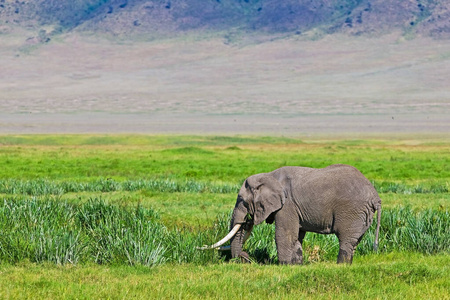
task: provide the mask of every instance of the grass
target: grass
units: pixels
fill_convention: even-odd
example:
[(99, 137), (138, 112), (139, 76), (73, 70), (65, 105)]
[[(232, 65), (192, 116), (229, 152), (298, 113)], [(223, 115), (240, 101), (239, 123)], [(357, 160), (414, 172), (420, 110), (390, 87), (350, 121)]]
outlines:
[[(3, 34), (2, 65), (10, 67), (3, 69), (5, 87), (2, 91), (3, 99), (18, 99), (19, 105), (6, 101), (0, 110), (6, 113), (19, 112), (54, 112), (101, 111), (131, 113), (173, 112), (178, 113), (194, 112), (208, 114), (219, 111), (224, 114), (261, 113), (302, 114), (386, 114), (388, 107), (393, 115), (409, 112), (420, 115), (428, 112), (445, 114), (447, 110), (445, 95), (448, 91), (446, 82), (434, 81), (436, 70), (440, 70), (442, 79), (448, 77), (445, 69), (439, 68), (448, 61), (449, 43), (445, 40), (416, 39), (406, 42), (391, 35), (370, 39), (361, 37), (353, 38), (337, 35), (314, 41), (308, 41), (308, 34), (289, 38), (266, 38), (236, 47), (224, 44), (223, 36), (196, 40), (188, 35), (168, 40), (148, 43), (132, 43), (108, 42), (93, 36), (87, 37), (70, 34), (35, 50), (31, 55), (20, 55), (19, 63), (10, 63), (17, 48), (25, 40), (18, 34)], [(55, 102), (42, 101), (40, 87), (48, 88)], [(128, 70), (126, 74), (110, 77), (112, 62), (116, 70)], [(127, 106), (120, 100), (110, 101), (118, 95), (127, 95)], [(9, 84), (21, 84), (22, 90), (7, 89)], [(155, 59), (142, 60), (150, 48)], [(63, 101), (68, 95), (81, 101), (68, 103)], [(66, 76), (69, 61), (76, 72)], [(431, 132), (442, 127), (437, 124), (423, 132)], [(33, 75), (43, 69), (48, 73), (43, 77)], [(158, 95), (158, 101), (149, 101), (148, 95)], [(162, 70), (157, 74), (144, 73), (152, 69)], [(104, 60), (97, 60), (105, 53), (111, 53)], [(417, 98), (427, 107), (416, 106)], [(94, 71), (91, 67), (91, 61), (98, 61)], [(401, 120), (395, 131), (403, 131)], [(82, 80), (75, 78), (70, 75), (81, 75)], [(22, 33), (31, 37), (37, 33)], [(359, 78), (353, 74), (365, 74)], [(254, 87), (250, 94), (249, 85)], [(117, 80), (124, 83), (117, 86)]]
[(118, 298), (137, 299), (147, 298), (158, 299), (182, 298), (187, 299), (215, 299), (255, 297), (265, 299), (325, 299), (334, 298), (357, 299), (382, 299), (386, 298), (403, 299), (448, 299), (448, 276), (450, 261), (448, 255), (427, 256), (420, 254), (393, 253), (380, 255), (372, 255), (356, 258), (353, 266), (344, 266), (331, 263), (316, 263), (301, 267), (279, 266), (275, 265), (267, 266), (231, 264), (216, 264), (203, 266), (187, 264), (183, 265), (167, 265), (155, 268), (122, 266), (110, 267), (96, 265), (58, 266), (47, 264), (35, 264), (27, 262), (14, 266), (8, 265), (0, 265), (0, 271), (3, 279), (0, 283), (0, 297), (20, 299), (65, 299), (69, 298), (88, 299)]
[[(0, 298), (143, 298), (197, 298), (216, 298), (253, 296), (265, 298), (328, 298), (332, 297), (365, 298), (443, 298), (447, 296), (450, 230), (449, 201), (450, 155), (447, 142), (431, 143), (351, 140), (343, 141), (303, 141), (294, 139), (255, 137), (139, 136), (36, 135), (32, 136), (0, 136), (0, 272), (3, 279), (0, 284)], [(373, 182), (383, 201), (379, 254), (375, 254), (372, 249), (374, 225), (359, 244), (353, 266), (335, 266), (338, 246), (336, 237), (308, 233), (304, 241), (305, 263), (303, 267), (278, 267), (274, 239), (274, 226), (265, 224), (256, 227), (245, 247), (255, 264), (250, 266), (224, 263), (229, 257), (216, 251), (197, 251), (194, 247), (215, 242), (227, 232), (230, 214), (241, 182), (250, 174), (269, 171), (284, 165), (322, 167), (332, 163), (346, 163), (356, 166)]]
[[(176, 228), (170, 230), (160, 222), (159, 215), (153, 210), (141, 206), (131, 207), (112, 205), (96, 198), (81, 204), (72, 204), (62, 201), (34, 200), (4, 200), (0, 207), (0, 261), (11, 263), (18, 263), (23, 260), (40, 263), (51, 262), (58, 264), (73, 264), (82, 263), (142, 265), (151, 267), (166, 263), (193, 263), (197, 264), (216, 263), (223, 259), (214, 251), (197, 251), (194, 247), (205, 244), (210, 244), (228, 232), (230, 214), (221, 214), (209, 228), (196, 231)], [(427, 254), (448, 253), (450, 246), (450, 215), (449, 211), (429, 210), (413, 212), (411, 207), (383, 210), (379, 243), (382, 252), (409, 251)], [(277, 263), (274, 226), (266, 224), (256, 227), (252, 238), (245, 247), (254, 260), (263, 263)], [(305, 239), (306, 259), (313, 261), (335, 261), (338, 250), (338, 242), (334, 235), (327, 236), (309, 233)], [(361, 242), (356, 252), (361, 255), (373, 253), (374, 224)]]
[(157, 213), (150, 209), (145, 209), (140, 206), (129, 208), (110, 205), (101, 200), (94, 199), (78, 206), (61, 201), (45, 200), (4, 201), (0, 207), (0, 224), (1, 229), (0, 246), (0, 261), (14, 263), (26, 260), (39, 263), (44, 262), (52, 262), (58, 264), (73, 264), (90, 262), (100, 264), (123, 264), (153, 266), (168, 262), (184, 263), (189, 262), (203, 262), (218, 254), (211, 252), (196, 251), (195, 246), (208, 242), (227, 231), (227, 225), (223, 221), (218, 231), (192, 232), (179, 229), (170, 231), (160, 222)]
[(135, 139), (137, 144), (131, 146), (125, 137), (93, 136), (98, 139), (97, 145), (85, 145), (88, 138), (74, 137), (62, 137), (60, 142), (57, 137), (29, 136), (22, 137), (30, 143), (14, 142), (14, 137), (8, 136), (1, 143), (0, 154), (0, 178), (16, 178), (25, 179), (46, 178), (54, 180), (70, 179), (75, 180), (90, 178), (113, 178), (119, 180), (151, 178), (174, 178), (183, 180), (190, 179), (212, 182), (222, 181), (238, 184), (250, 174), (269, 171), (285, 165), (299, 165), (313, 167), (323, 167), (337, 162), (351, 164), (358, 168), (371, 180), (406, 183), (410, 185), (433, 179), (432, 184), (444, 185), (450, 176), (450, 157), (447, 144), (410, 146), (385, 143), (358, 142), (354, 145), (347, 141), (340, 143), (336, 142), (306, 143), (295, 139), (255, 138), (220, 138), (180, 137), (178, 142), (176, 136), (170, 138), (150, 137)]
[[(12, 179), (0, 180), (0, 193), (5, 194), (21, 194), (33, 196), (55, 195), (56, 196), (68, 193), (95, 192), (117, 192), (122, 191), (131, 192), (144, 190), (154, 192), (178, 193), (182, 192), (193, 193), (208, 193), (222, 194), (237, 193), (240, 188), (240, 184), (207, 182), (190, 179), (184, 180), (164, 178), (141, 180), (131, 180), (119, 181), (112, 179), (99, 178), (99, 179), (84, 182), (70, 181), (53, 181), (40, 179), (32, 180), (20, 180)], [(422, 183), (413, 185), (409, 185), (393, 182), (385, 182), (371, 181), (379, 193), (412, 194), (445, 194), (449, 192), (449, 186), (436, 184)]]
[(101, 178), (93, 181), (85, 182), (64, 181), (60, 182), (39, 179), (37, 180), (0, 180), (0, 193), (7, 194), (23, 194), (33, 196), (56, 195), (62, 195), (68, 193), (95, 192), (113, 192), (124, 191), (131, 192), (144, 190), (154, 192), (177, 193), (181, 192), (198, 193), (205, 193), (205, 192), (222, 194), (235, 193), (241, 188), (237, 184), (215, 183), (202, 182), (193, 180), (187, 180), (183, 181), (179, 180), (164, 179), (142, 180), (133, 180), (119, 181)]
[(258, 144), (280, 144), (284, 143), (297, 144), (302, 144), (301, 140), (291, 138), (266, 136), (257, 137), (251, 136), (220, 136), (166, 135), (91, 135), (84, 134), (82, 135), (77, 134), (57, 135), (59, 136), (42, 134), (40, 135), (6, 135), (0, 136), (0, 145), (15, 146), (71, 146), (75, 145), (82, 146), (126, 145), (131, 146), (145, 146), (162, 147), (166, 149), (168, 147), (184, 147), (188, 149), (200, 149), (197, 147), (212, 146), (227, 146), (235, 144), (243, 144), (247, 145)]

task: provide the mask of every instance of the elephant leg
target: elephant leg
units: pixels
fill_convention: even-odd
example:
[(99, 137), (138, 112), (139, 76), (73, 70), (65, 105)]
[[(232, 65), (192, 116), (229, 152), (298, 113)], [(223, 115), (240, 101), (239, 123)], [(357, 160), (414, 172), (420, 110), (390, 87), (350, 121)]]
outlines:
[(301, 264), (303, 259), (302, 258), (302, 247), (301, 243), (299, 239), (299, 229), (287, 228), (282, 227), (277, 225), (275, 237), (278, 255), (278, 259), (280, 264)]
[(356, 247), (361, 239), (362, 236), (361, 236), (357, 238), (355, 237), (338, 237), (339, 239), (339, 252), (337, 260), (337, 263), (345, 263), (352, 264), (352, 262), (354, 254)]
[(344, 230), (339, 230), (337, 234), (339, 241), (339, 252), (337, 260), (337, 263), (347, 263), (351, 264), (353, 259), (354, 253), (357, 246), (362, 239), (366, 231), (370, 225), (370, 223), (365, 223), (359, 219), (352, 222), (351, 226), (341, 227)]
[(306, 232), (300, 230), (299, 233), (297, 243), (296, 241), (293, 253), (293, 257), (292, 260), (296, 262), (295, 263), (299, 264), (303, 264), (303, 254), (302, 243), (305, 236)]

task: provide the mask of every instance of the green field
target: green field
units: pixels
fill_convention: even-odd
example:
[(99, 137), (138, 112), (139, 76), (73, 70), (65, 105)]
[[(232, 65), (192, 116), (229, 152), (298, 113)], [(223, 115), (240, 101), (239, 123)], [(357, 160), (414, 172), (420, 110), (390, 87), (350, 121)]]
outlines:
[[(0, 136), (0, 283), (0, 298), (232, 298), (254, 296), (264, 298), (388, 298), (449, 299), (450, 231), (450, 142), (443, 140), (429, 141), (413, 140), (303, 140), (288, 138), (234, 136), (62, 135)], [(336, 266), (337, 242), (334, 236), (307, 234), (305, 241), (305, 266), (278, 266), (274, 241), (274, 226), (266, 224), (258, 225), (245, 247), (254, 263), (250, 265), (236, 264), (223, 254), (212, 251), (198, 251), (194, 247), (213, 242), (227, 233), (229, 219), (240, 185), (247, 176), (288, 165), (323, 167), (335, 163), (343, 163), (355, 166), (375, 185), (382, 199), (383, 210), (379, 253), (372, 251), (374, 225), (368, 232), (359, 246), (352, 266)]]

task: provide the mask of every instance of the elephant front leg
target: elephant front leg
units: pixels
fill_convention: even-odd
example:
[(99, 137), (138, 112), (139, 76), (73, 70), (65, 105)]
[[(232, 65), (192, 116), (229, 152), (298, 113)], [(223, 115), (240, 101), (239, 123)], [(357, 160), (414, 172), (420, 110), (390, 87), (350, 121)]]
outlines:
[[(303, 264), (303, 255), (302, 244), (301, 242), (303, 238), (299, 239), (299, 230), (288, 230), (281, 228), (276, 227), (276, 243), (278, 255), (278, 259), (280, 264)], [(304, 231), (302, 234), (304, 238)]]

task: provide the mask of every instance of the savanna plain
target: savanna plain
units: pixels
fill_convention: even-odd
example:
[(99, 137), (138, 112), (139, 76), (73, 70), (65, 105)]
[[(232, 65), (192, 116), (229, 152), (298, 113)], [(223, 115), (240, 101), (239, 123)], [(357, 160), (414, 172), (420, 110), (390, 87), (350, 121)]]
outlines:
[[(450, 216), (449, 211), (450, 145), (447, 139), (426, 140), (422, 139), (311, 139), (234, 135), (50, 135), (1, 135), (0, 143), (0, 298), (67, 299), (96, 299), (139, 298), (150, 299), (183, 298), (263, 298), (430, 299), (448, 299), (450, 282)], [(336, 265), (338, 246), (336, 237), (308, 233), (304, 241), (305, 263), (301, 266), (279, 266), (277, 262), (273, 225), (264, 224), (258, 225), (245, 246), (253, 264), (242, 264), (231, 260), (226, 252), (196, 250), (197, 246), (213, 243), (226, 234), (239, 187), (248, 175), (271, 171), (281, 166), (296, 165), (320, 168), (334, 163), (344, 163), (356, 166), (374, 185), (382, 198), (383, 208), (378, 252), (373, 252), (374, 224), (368, 231), (359, 245), (352, 265)]]

